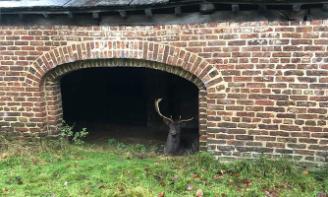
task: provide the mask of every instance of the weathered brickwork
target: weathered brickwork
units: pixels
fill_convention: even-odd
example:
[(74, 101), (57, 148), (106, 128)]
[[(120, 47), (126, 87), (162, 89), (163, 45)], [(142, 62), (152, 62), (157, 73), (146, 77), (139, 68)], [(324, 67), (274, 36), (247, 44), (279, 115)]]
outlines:
[(52, 134), (62, 115), (60, 89), (58, 78), (67, 72), (85, 67), (108, 66), (140, 66), (163, 70), (176, 74), (195, 83), (200, 90), (200, 122), (200, 128), (202, 147), (214, 152), (219, 156), (228, 158), (251, 157), (263, 153), (273, 155), (287, 155), (299, 160), (313, 162), (321, 162), (326, 160), (328, 149), (328, 28), (326, 20), (314, 20), (310, 22), (283, 22), (279, 21), (231, 22), (189, 25), (135, 26), (48, 26), (0, 26), (0, 129), (3, 133), (20, 138), (35, 138)]

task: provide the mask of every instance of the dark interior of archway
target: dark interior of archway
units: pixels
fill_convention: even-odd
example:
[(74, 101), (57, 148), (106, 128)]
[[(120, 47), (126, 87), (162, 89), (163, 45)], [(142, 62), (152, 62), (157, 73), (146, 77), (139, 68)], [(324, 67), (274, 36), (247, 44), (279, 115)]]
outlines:
[(164, 144), (168, 133), (168, 128), (162, 121), (154, 109), (154, 103), (155, 99), (161, 97), (163, 100), (160, 105), (163, 114), (177, 118), (181, 115), (184, 118), (194, 117), (194, 120), (183, 125), (182, 132), (182, 145), (188, 148), (195, 139), (198, 141), (198, 88), (191, 82), (178, 76), (165, 72), (152, 69), (142, 68), (116, 67), (112, 68), (91, 68), (83, 69), (69, 73), (61, 78), (61, 85), (64, 120), (70, 124), (74, 124), (75, 130), (83, 128), (87, 128), (90, 133), (88, 139), (90, 142), (105, 142), (110, 138), (112, 138), (129, 143), (158, 144)]

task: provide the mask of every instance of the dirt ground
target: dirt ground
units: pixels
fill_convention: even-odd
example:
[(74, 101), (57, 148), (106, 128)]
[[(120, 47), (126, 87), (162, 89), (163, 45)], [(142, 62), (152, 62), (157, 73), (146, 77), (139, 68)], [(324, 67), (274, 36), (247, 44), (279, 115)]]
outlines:
[(89, 134), (87, 138), (87, 142), (98, 143), (107, 143), (108, 139), (115, 139), (122, 142), (129, 144), (138, 144), (157, 145), (164, 144), (167, 136), (167, 132), (165, 128), (160, 129), (148, 128), (144, 126), (135, 126), (114, 124), (102, 123), (101, 122), (95, 123), (85, 122), (76, 124), (75, 130), (78, 130), (82, 128), (87, 128)]
[[(95, 123), (85, 122), (81, 122), (75, 125), (75, 130), (78, 130), (82, 128), (87, 128), (89, 134), (86, 140), (91, 143), (107, 143), (109, 139), (115, 139), (121, 142), (128, 144), (137, 144), (152, 145), (156, 145), (156, 146), (165, 144), (168, 132), (168, 128), (164, 127), (155, 127), (151, 128), (144, 126), (112, 124), (99, 122)], [(191, 141), (198, 137), (197, 132), (192, 129), (183, 129), (181, 136), (182, 143), (187, 149), (190, 145)]]

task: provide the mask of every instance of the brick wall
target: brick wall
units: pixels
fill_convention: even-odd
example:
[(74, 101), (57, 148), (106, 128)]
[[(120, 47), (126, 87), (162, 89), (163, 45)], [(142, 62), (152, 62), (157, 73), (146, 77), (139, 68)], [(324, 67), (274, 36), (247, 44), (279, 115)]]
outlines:
[[(118, 63), (128, 66), (137, 66), (141, 64), (147, 67), (172, 72), (197, 84), (200, 90), (200, 128), (202, 147), (214, 152), (221, 157), (250, 157), (263, 153), (274, 155), (287, 155), (299, 160), (311, 162), (320, 162), (326, 159), (328, 148), (328, 117), (327, 113), (328, 103), (328, 29), (326, 20), (314, 20), (310, 22), (257, 21), (253, 22), (229, 22), (189, 25), (135, 26), (8, 26), (0, 26), (0, 125), (2, 133), (16, 138), (33, 139), (52, 134), (62, 115), (60, 92), (58, 77), (67, 72), (84, 67), (93, 67), (101, 65), (114, 66)], [(122, 63), (123, 60), (131, 63)]]

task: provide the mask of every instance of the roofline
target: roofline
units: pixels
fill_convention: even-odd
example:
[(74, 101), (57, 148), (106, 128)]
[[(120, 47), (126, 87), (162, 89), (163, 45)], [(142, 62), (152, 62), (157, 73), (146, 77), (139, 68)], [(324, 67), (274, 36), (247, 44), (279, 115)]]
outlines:
[(141, 5), (135, 4), (137, 5), (129, 4), (115, 5), (111, 5), (103, 6), (105, 5), (93, 6), (52, 6), (38, 6), (28, 7), (30, 6), (22, 7), (1, 7), (0, 5), (0, 10), (5, 11), (26, 11), (41, 10), (48, 9), (45, 11), (60, 11), (81, 10), (105, 9), (119, 10), (121, 9), (128, 10), (147, 8), (151, 8), (158, 9), (168, 7), (181, 6), (185, 6), (189, 5), (209, 3), (214, 4), (238, 5), (279, 5), (283, 6), (294, 5), (300, 5), (323, 4), (328, 4), (328, 0), (311, 0), (313, 1), (305, 0), (291, 0), (293, 1), (275, 0), (266, 1), (260, 0), (229, 0), (231, 1), (224, 0), (220, 1), (216, 0), (181, 0), (183, 1), (173, 2), (153, 3)]
[[(312, 8), (321, 9), (325, 12), (328, 11), (328, 0), (325, 1), (319, 0), (308, 1), (304, 0), (296, 0), (292, 2), (282, 2), (282, 0), (274, 0), (263, 2), (263, 0), (232, 0), (228, 1), (224, 0), (223, 1), (213, 0), (182, 0), (177, 2), (165, 3), (141, 5), (132, 5), (126, 6), (122, 5), (118, 6), (85, 6), (81, 7), (65, 6), (53, 6), (31, 7), (9, 8), (0, 8), (0, 23), (2, 23), (2, 18), (14, 16), (19, 16), (19, 19), (24, 19), (23, 15), (36, 15), (43, 18), (48, 18), (49, 15), (64, 15), (72, 18), (76, 15), (85, 14), (94, 19), (98, 19), (103, 15), (118, 15), (124, 19), (129, 16), (140, 15), (144, 15), (149, 18), (151, 18), (159, 12), (164, 10), (165, 14), (180, 16), (185, 13), (191, 13), (210, 14), (214, 12), (227, 11), (233, 12), (235, 13), (241, 11), (252, 11), (266, 14), (262, 11), (272, 10), (275, 11), (280, 10), (289, 11), (292, 13), (298, 13), (302, 11), (308, 12), (304, 17), (308, 18), (307, 15)], [(285, 19), (289, 20), (294, 17), (287, 15)]]

